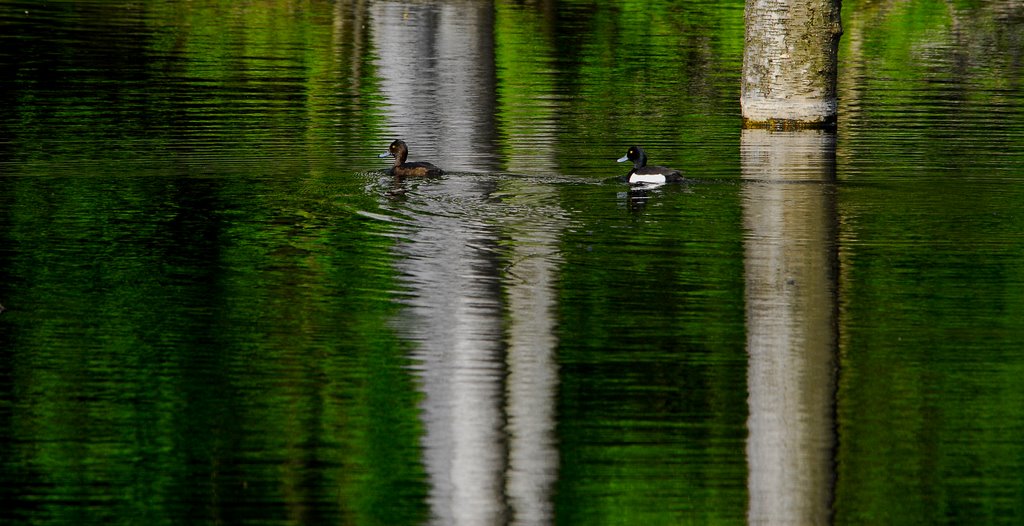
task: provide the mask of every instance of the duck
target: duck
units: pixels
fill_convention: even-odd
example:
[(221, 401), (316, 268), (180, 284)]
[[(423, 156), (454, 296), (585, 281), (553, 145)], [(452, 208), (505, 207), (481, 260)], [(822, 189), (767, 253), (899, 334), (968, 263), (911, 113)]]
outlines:
[(647, 156), (644, 150), (640, 147), (634, 145), (629, 148), (625, 156), (617, 159), (617, 162), (633, 161), (633, 168), (626, 176), (627, 182), (631, 184), (659, 184), (684, 181), (681, 172), (677, 170), (660, 166), (647, 166)]
[(406, 144), (403, 140), (394, 140), (390, 145), (387, 151), (379, 155), (380, 159), (391, 156), (395, 158), (394, 166), (390, 169), (388, 173), (393, 176), (402, 177), (410, 176), (414, 177), (435, 176), (439, 176), (444, 174), (443, 170), (428, 162), (406, 162), (408, 154), (408, 148)]

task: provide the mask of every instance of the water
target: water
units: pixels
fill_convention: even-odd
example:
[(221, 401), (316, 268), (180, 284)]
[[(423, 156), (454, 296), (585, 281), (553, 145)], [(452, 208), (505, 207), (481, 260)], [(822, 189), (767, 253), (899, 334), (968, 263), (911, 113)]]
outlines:
[[(738, 130), (743, 2), (504, 2), (210, 3), (4, 2), (0, 4), (0, 372), (0, 519), (10, 524), (539, 524), (822, 523), (856, 524), (1021, 523), (1024, 368), (1024, 185), (1024, 11), (1016, 2), (844, 2), (838, 133), (774, 134)], [(614, 179), (626, 170), (614, 162), (632, 143), (645, 147), (653, 163), (683, 168), (693, 183), (633, 192)], [(378, 155), (397, 136), (409, 142), (412, 160), (430, 160), (448, 172), (439, 179), (393, 181)]]

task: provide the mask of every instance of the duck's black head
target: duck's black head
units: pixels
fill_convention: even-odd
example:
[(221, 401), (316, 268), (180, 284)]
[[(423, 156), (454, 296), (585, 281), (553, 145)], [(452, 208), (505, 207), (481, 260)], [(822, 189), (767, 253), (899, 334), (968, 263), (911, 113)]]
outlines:
[(634, 163), (634, 168), (640, 168), (646, 165), (647, 161), (647, 157), (646, 154), (642, 148), (638, 146), (631, 146), (628, 150), (626, 155), (618, 159), (617, 162), (623, 162), (630, 161)]

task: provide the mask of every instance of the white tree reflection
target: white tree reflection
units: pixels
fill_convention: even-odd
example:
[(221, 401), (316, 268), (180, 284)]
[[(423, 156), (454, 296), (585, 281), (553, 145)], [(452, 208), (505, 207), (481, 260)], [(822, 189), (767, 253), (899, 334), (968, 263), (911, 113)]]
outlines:
[(835, 175), (835, 135), (817, 131), (776, 133), (760, 130), (744, 130), (741, 138), (744, 185), (745, 262), (749, 408), (747, 449), (749, 502), (748, 519), (751, 524), (825, 524), (830, 521), (834, 482), (833, 457), (835, 442), (834, 400), (836, 381), (837, 323), (837, 272), (836, 217), (833, 182)]

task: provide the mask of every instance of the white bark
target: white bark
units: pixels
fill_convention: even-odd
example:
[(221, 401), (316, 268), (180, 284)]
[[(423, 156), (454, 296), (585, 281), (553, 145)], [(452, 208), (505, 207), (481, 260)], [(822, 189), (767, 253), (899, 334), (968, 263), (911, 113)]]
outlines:
[(745, 128), (831, 127), (835, 125), (837, 107), (836, 90), (838, 42), (841, 34), (840, 0), (747, 0), (745, 15), (745, 46), (742, 83), (741, 104)]

